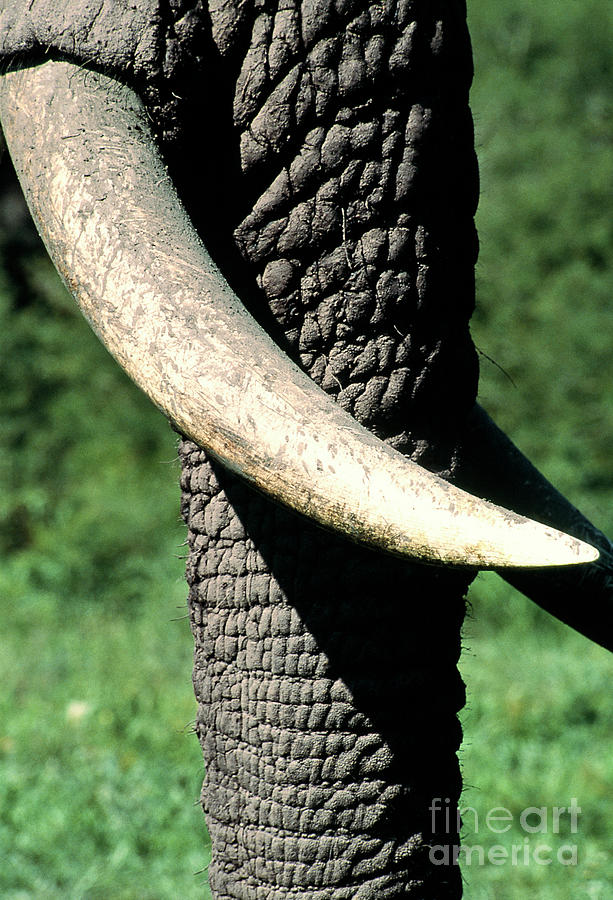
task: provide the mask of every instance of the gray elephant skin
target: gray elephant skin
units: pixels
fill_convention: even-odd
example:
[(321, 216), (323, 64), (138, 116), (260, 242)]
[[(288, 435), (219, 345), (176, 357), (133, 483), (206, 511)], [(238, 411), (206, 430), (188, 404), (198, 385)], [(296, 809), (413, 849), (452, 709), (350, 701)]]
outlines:
[[(478, 244), (473, 220), (478, 198), (478, 175), (468, 98), (473, 66), (463, 0), (290, 0), (286, 3), (223, 0), (131, 3), (7, 2), (0, 13), (3, 68), (33, 67), (49, 58), (65, 60), (124, 82), (142, 98), (165, 161), (199, 236), (248, 310), (292, 360), (376, 437), (452, 483), (586, 540), (601, 549), (599, 562), (573, 569), (510, 571), (505, 576), (546, 609), (608, 646), (611, 639), (610, 544), (541, 477), (475, 405), (479, 365), (469, 332)], [(457, 669), (466, 596), (475, 568), (431, 566), (392, 556), (321, 528), (258, 492), (185, 436), (180, 440), (182, 511), (189, 530), (189, 607), (195, 644), (194, 683), (199, 707), (196, 726), (207, 767), (202, 800), (212, 841), (211, 888), (219, 900), (454, 898), (463, 893), (458, 865), (438, 865), (431, 847), (459, 844), (457, 830), (432, 816), (432, 802), (445, 797), (453, 809), (462, 790), (458, 760), (464, 687)]]

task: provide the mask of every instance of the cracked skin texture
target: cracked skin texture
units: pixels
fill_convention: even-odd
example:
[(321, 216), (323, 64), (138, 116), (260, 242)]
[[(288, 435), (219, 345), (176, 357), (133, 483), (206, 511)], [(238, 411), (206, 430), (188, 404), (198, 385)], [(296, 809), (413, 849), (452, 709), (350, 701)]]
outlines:
[[(162, 147), (193, 220), (222, 269), (259, 320), (320, 385), (369, 429), (428, 467), (453, 479), (459, 433), (474, 402), (478, 367), (467, 327), (474, 299), (473, 269), (478, 249), (473, 220), (478, 188), (468, 93), (473, 68), (462, 0), (327, 0), (142, 4), (66, 3), (44, 2), (8, 4), (0, 15), (3, 58), (57, 52), (117, 74), (138, 89), (148, 106)], [(359, 548), (315, 528), (248, 489), (188, 441), (181, 442), (183, 509), (189, 532), (189, 603), (195, 643), (194, 682), (198, 704), (197, 730), (206, 762), (203, 802), (214, 849), (210, 873), (214, 896), (223, 900), (457, 898), (462, 894), (459, 870), (429, 862), (429, 846), (455, 842), (455, 833), (432, 833), (431, 799), (458, 799), (461, 783), (456, 752), (462, 737), (457, 715), (465, 697), (456, 664), (469, 574), (416, 566)]]

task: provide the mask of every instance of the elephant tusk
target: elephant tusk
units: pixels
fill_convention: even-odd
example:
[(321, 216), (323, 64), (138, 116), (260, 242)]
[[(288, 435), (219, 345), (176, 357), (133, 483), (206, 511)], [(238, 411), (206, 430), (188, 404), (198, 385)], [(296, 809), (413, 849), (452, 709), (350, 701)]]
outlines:
[(278, 501), (353, 540), (425, 562), (489, 568), (562, 565), (591, 562), (599, 552), (587, 544), (463, 492), (417, 465), (363, 429), (295, 366), (243, 308), (208, 255), (182, 207), (152, 137), (143, 105), (134, 92), (114, 79), (67, 62), (53, 61), (6, 72), (0, 79), (0, 115), (7, 143), (32, 213), (52, 259), (94, 330), (129, 375), (179, 428), (229, 468)]
[(562, 529), (598, 548), (601, 557), (591, 565), (544, 570), (506, 569), (499, 572), (503, 578), (541, 607), (596, 643), (613, 652), (613, 546), (609, 539), (576, 509), (531, 463), (480, 407), (476, 406), (466, 423), (466, 430), (460, 445), (453, 476), (465, 489), (482, 491), (499, 504), (513, 503), (516, 510), (527, 516), (537, 515), (546, 523)]

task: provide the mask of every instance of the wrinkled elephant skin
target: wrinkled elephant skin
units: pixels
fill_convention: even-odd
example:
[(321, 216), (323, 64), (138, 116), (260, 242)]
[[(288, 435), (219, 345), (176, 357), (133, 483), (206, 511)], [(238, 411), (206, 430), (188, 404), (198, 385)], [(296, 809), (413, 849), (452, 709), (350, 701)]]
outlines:
[[(456, 825), (432, 817), (432, 805), (442, 797), (453, 811), (462, 789), (458, 761), (464, 688), (457, 669), (466, 591), (478, 567), (557, 564), (551, 572), (516, 569), (503, 573), (533, 599), (606, 646), (611, 646), (610, 543), (543, 479), (475, 405), (478, 365), (469, 330), (478, 244), (473, 219), (479, 194), (469, 97), (472, 62), (463, 1), (295, 0), (283, 5), (227, 2), (123, 5), (97, 1), (31, 4), (16, 0), (0, 11), (0, 50), (6, 71), (0, 89), (3, 126), (34, 215), (64, 279), (113, 353), (181, 431), (182, 511), (189, 530), (189, 607), (195, 643), (194, 683), (198, 704), (197, 729), (207, 768), (202, 798), (212, 842), (211, 887), (218, 900), (460, 898), (462, 889), (458, 866), (437, 865), (431, 847), (458, 844)], [(467, 536), (463, 503), (493, 518), (477, 540)], [(544, 533), (561, 556), (524, 556)], [(429, 541), (390, 543), (419, 520)], [(27, 129), (26, 105), (35, 97), (46, 127)], [(63, 70), (65, 101), (39, 75)], [(360, 475), (340, 475), (347, 441)], [(418, 483), (429, 504), (414, 504), (406, 484)], [(375, 491), (389, 458), (395, 475)], [(506, 552), (523, 527), (534, 536)], [(514, 509), (494, 513), (479, 497)], [(598, 552), (555, 532), (554, 527), (596, 547)], [(462, 523), (442, 542), (449, 519)], [(483, 532), (494, 546), (484, 557)]]

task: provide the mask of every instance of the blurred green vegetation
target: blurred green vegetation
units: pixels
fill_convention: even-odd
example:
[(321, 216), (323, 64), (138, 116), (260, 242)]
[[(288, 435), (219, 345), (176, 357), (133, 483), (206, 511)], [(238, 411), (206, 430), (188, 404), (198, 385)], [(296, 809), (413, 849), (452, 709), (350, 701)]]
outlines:
[[(613, 534), (613, 198), (613, 6), (603, 0), (543, 0), (539, 3), (517, 0), (496, 6), (485, 0), (469, 0), (468, 10), (475, 60), (475, 81), (471, 96), (482, 187), (477, 223), (482, 244), (477, 272), (477, 308), (471, 328), (481, 357), (480, 401), (538, 467), (607, 534)], [(465, 742), (461, 756), (465, 783), (463, 805), (479, 812), (477, 829), (472, 811), (466, 814), (463, 841), (467, 846), (521, 846), (517, 864), (464, 865), (467, 900), (553, 900), (558, 897), (613, 899), (613, 862), (611, 856), (613, 761), (612, 661), (610, 655), (545, 614), (491, 573), (479, 575), (471, 592), (472, 611), (464, 629), (465, 646), (461, 667), (469, 691), (463, 718)], [(520, 812), (531, 806), (549, 808), (548, 834), (528, 834), (518, 823)], [(552, 833), (552, 808), (569, 805), (573, 797), (581, 808), (577, 834), (569, 834), (562, 816), (559, 836)], [(514, 815), (513, 828), (500, 835), (487, 828), (484, 816), (495, 807), (505, 807)], [(551, 865), (522, 862), (525, 838), (531, 851), (543, 843), (554, 848)], [(577, 866), (563, 866), (557, 860), (557, 848), (568, 843), (577, 845)]]
[(482, 246), (477, 270), (478, 304), (472, 327), (476, 345), (505, 371), (482, 359), (481, 401), (529, 456), (542, 464), (550, 478), (606, 530), (613, 530), (611, 451), (613, 447), (613, 356), (611, 349), (613, 210), (613, 6), (601, 0), (543, 0), (539, 3), (517, 0), (494, 9), (484, 0), (471, 0), (469, 7), (476, 71), (472, 99), (482, 186), (477, 222)]
[(0, 651), (0, 892), (1, 897), (143, 898), (202, 897), (207, 851), (205, 828), (198, 800), (202, 775), (201, 752), (191, 728), (196, 709), (190, 682), (192, 642), (187, 619), (183, 570), (185, 530), (180, 520), (176, 439), (168, 424), (114, 363), (80, 316), (27, 222), (5, 159), (0, 217), (0, 436), (0, 592), (3, 624)]
[[(78, 315), (26, 224), (4, 164), (4, 186), (0, 208), (0, 541), (3, 624), (0, 657), (0, 895), (4, 897), (147, 898), (202, 897), (207, 844), (197, 800), (202, 773), (200, 751), (189, 727), (196, 711), (190, 686), (191, 638), (186, 619), (175, 437), (163, 419), (120, 372)], [(539, 467), (603, 529), (613, 535), (613, 355), (610, 348), (613, 241), (613, 8), (604, 0), (510, 0), (504, 5), (468, 0), (477, 74), (472, 98), (483, 186), (478, 219), (481, 242), (474, 338), (483, 355), (481, 401)], [(530, 845), (577, 843), (577, 866), (527, 864), (464, 866), (467, 900), (567, 897), (613, 899), (611, 783), (613, 775), (610, 656), (539, 611), (494, 575), (480, 575), (471, 594), (462, 670), (469, 687), (462, 763), (467, 786), (462, 804), (479, 812), (479, 828), (467, 812), (464, 840), (467, 845), (522, 844), (527, 834), (518, 826), (499, 836), (485, 828), (484, 817), (493, 807), (507, 807), (516, 819), (526, 807), (568, 806), (574, 796), (582, 810), (577, 834), (530, 835)]]

